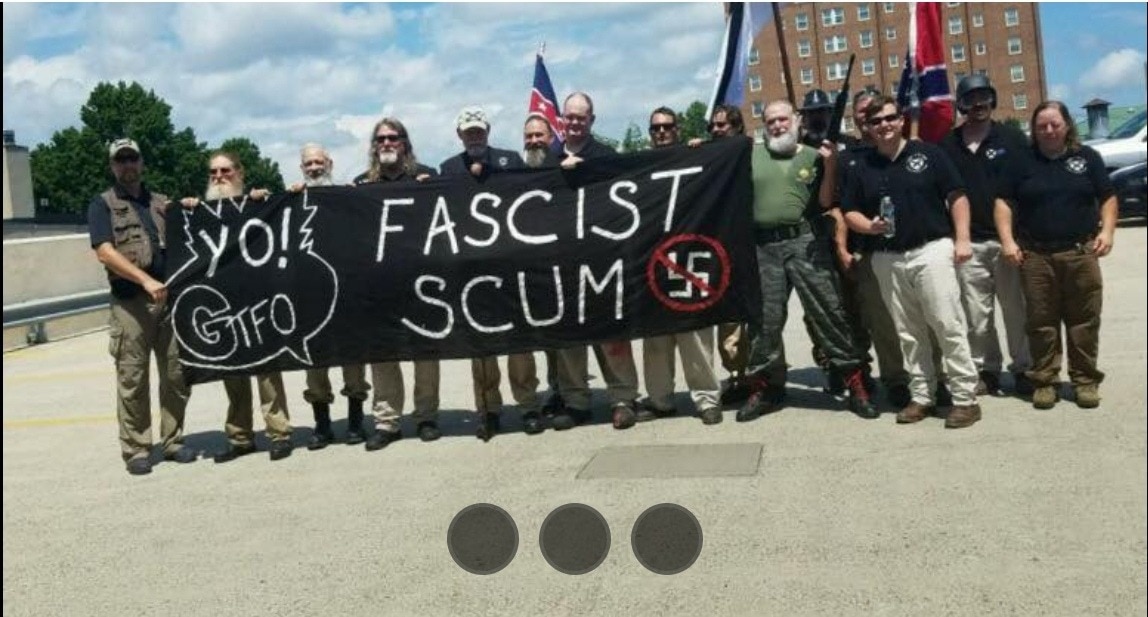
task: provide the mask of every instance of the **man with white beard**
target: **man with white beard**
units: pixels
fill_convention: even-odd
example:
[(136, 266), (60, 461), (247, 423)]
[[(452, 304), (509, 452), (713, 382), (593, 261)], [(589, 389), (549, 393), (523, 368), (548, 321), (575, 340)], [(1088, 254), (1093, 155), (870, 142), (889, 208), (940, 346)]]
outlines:
[(861, 369), (865, 352), (856, 345), (841, 300), (840, 288), (828, 240), (814, 233), (824, 233), (821, 226), (813, 224), (833, 202), (836, 157), (829, 142), (816, 150), (799, 143), (794, 108), (789, 101), (774, 101), (765, 109), (766, 139), (764, 148), (756, 148), (752, 156), (755, 233), (762, 298), (761, 317), (752, 327), (752, 342), (747, 371), (751, 395), (735, 416), (739, 422), (753, 420), (780, 407), (784, 399), (787, 370), (782, 339), (790, 293), (795, 288), (807, 316), (814, 343), (825, 353), (830, 369), (841, 373), (849, 392), (848, 407), (861, 417), (876, 418), (879, 412), (870, 400)]
[(440, 166), (440, 173), (444, 175), (468, 173), (476, 177), (486, 177), (489, 173), (512, 169), (520, 169), (525, 165), (518, 153), (513, 151), (491, 147), (488, 142), (490, 127), (489, 121), (484, 111), (478, 107), (470, 106), (461, 110), (456, 120), (456, 132), (464, 147), (464, 151), (443, 161)]
[[(248, 377), (231, 377), (223, 380), (229, 401), (225, 426), (230, 448), (214, 457), (215, 463), (225, 463), (256, 451), (253, 427), (253, 410), (251, 384)], [(281, 373), (273, 372), (256, 376), (262, 413), (267, 435), (271, 442), (269, 450), (270, 459), (274, 461), (289, 457), (293, 447), (291, 441), (292, 427), (290, 423), (286, 396)], [(237, 155), (224, 151), (216, 151), (209, 157), (209, 178), (204, 197), (205, 201), (240, 198), (244, 191), (244, 169)], [(257, 200), (265, 199), (269, 193), (266, 189), (253, 189), (249, 198)], [(198, 202), (197, 198), (189, 197), (180, 201), (186, 207), (194, 207)]]
[[(331, 425), (330, 405), (335, 401), (327, 368), (306, 370), (306, 389), (303, 394), (306, 402), (312, 406), (315, 423), (315, 428), (307, 447), (310, 451), (324, 448), (335, 440)], [(364, 406), (370, 387), (366, 380), (366, 366), (362, 364), (350, 364), (341, 366), (344, 384), (341, 394), (348, 399), (348, 424), (347, 445), (355, 445), (364, 441), (362, 426), (364, 415)], [(319, 144), (309, 143), (300, 148), (301, 162), (300, 169), (303, 174), (303, 182), (294, 184), (288, 189), (293, 192), (301, 191), (305, 187), (330, 186), (334, 184), (332, 176), (333, 162), (325, 148)]]

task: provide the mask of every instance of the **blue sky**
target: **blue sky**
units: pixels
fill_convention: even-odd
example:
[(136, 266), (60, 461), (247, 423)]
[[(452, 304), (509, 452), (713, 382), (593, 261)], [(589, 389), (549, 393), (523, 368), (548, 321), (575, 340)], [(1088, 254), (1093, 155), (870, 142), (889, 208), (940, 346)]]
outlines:
[[(333, 152), (339, 179), (349, 179), (364, 167), (369, 130), (381, 115), (396, 115), (407, 124), (421, 160), (433, 165), (460, 149), (452, 124), (459, 109), (472, 103), (484, 106), (493, 119), (492, 144), (520, 148), (520, 128), (532, 79), (534, 53), (540, 40), (548, 42), (546, 62), (560, 97), (578, 88), (594, 95), (600, 133), (620, 138), (631, 121), (644, 126), (649, 110), (662, 104), (681, 109), (694, 100), (706, 100), (712, 89), (723, 26), (721, 4), (586, 3), (574, 4), (243, 4), (57, 4), (5, 2), (4, 8), (4, 128), (15, 130), (19, 144), (34, 146), (49, 139), (54, 131), (79, 124), (78, 110), (99, 81), (138, 81), (170, 103), (176, 128), (193, 127), (199, 139), (213, 146), (232, 136), (251, 136), (266, 154), (279, 162), (288, 182), (297, 175), (298, 147), (309, 140), (325, 143)], [(1144, 3), (1041, 3), (1049, 92), (1075, 108), (1096, 95), (1119, 105), (1143, 104), (1148, 10)]]

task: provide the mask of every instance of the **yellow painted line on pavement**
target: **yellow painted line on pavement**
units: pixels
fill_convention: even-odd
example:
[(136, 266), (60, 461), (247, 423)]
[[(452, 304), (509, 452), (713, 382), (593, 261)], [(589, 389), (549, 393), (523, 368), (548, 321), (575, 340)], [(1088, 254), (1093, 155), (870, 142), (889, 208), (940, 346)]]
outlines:
[(109, 415), (89, 415), (85, 416), (74, 416), (43, 418), (31, 418), (8, 420), (3, 421), (3, 429), (31, 428), (59, 426), (113, 422), (116, 420), (115, 416)]

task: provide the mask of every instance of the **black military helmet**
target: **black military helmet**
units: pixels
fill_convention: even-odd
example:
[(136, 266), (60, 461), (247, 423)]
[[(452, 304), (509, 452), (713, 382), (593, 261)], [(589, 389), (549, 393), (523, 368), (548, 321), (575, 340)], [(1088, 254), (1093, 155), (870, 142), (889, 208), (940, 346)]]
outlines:
[(990, 107), (995, 110), (997, 97), (996, 92), (987, 76), (982, 74), (976, 73), (962, 78), (958, 84), (956, 92), (957, 106), (960, 111), (967, 112), (970, 106), (965, 102), (967, 95), (975, 91), (986, 90), (991, 94)]
[(832, 109), (834, 106), (827, 93), (819, 89), (814, 89), (807, 92), (804, 97), (801, 111), (828, 109)]

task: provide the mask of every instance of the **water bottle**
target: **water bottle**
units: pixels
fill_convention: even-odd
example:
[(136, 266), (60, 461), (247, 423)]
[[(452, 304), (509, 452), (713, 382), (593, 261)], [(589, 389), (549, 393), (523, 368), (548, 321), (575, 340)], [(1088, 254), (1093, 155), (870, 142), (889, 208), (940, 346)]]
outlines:
[(887, 238), (891, 238), (895, 236), (895, 206), (890, 196), (883, 196), (880, 203), (880, 218), (885, 221), (888, 229), (884, 232), (883, 236)]

